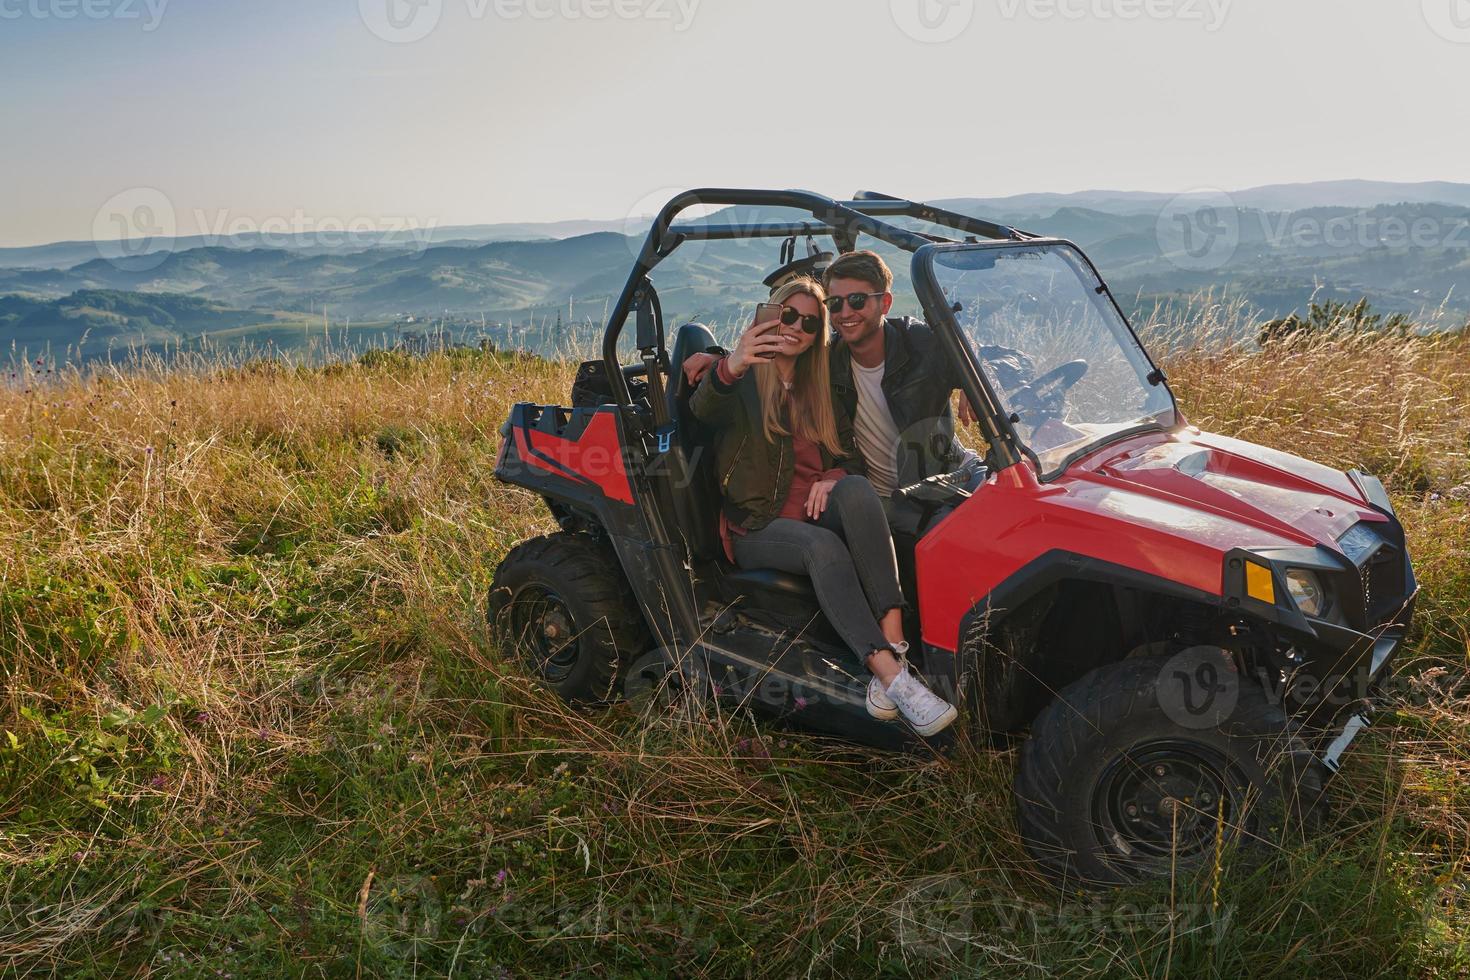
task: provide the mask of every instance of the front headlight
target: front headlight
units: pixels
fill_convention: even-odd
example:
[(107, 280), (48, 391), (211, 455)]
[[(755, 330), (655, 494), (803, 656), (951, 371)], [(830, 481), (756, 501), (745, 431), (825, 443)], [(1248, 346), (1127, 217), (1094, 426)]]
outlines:
[(1289, 592), (1298, 609), (1305, 615), (1317, 617), (1323, 614), (1327, 606), (1327, 598), (1315, 573), (1304, 569), (1290, 568), (1284, 573)]

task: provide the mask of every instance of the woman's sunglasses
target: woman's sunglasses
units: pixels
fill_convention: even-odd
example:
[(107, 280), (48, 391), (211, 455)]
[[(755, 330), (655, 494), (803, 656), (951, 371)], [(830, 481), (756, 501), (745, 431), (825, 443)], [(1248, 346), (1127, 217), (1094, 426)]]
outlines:
[(882, 297), (884, 292), (862, 293), (858, 292), (844, 295), (834, 295), (826, 298), (826, 307), (830, 313), (836, 314), (842, 311), (844, 299), (852, 311), (860, 311), (866, 306), (869, 297)]
[(809, 314), (802, 314), (793, 307), (784, 306), (780, 315), (780, 322), (786, 326), (795, 325), (799, 319), (803, 330), (806, 334), (815, 335), (822, 326), (823, 320), (819, 315)]

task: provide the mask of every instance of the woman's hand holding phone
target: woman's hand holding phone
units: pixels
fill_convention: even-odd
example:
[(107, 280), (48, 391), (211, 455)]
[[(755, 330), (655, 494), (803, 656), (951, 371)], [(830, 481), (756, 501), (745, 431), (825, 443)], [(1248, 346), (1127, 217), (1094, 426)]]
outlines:
[(727, 367), (731, 373), (738, 377), (743, 375), (753, 363), (768, 361), (784, 350), (785, 342), (780, 333), (780, 307), (774, 304), (758, 304), (754, 323), (745, 330), (727, 360)]

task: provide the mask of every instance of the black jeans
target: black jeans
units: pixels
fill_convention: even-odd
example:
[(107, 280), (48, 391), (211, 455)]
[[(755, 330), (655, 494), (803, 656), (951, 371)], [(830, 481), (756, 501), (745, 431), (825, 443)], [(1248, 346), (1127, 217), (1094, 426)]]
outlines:
[(850, 475), (836, 482), (823, 513), (816, 523), (778, 517), (762, 529), (734, 536), (733, 550), (736, 563), (744, 569), (768, 568), (810, 576), (822, 611), (865, 668), (867, 655), (889, 644), (877, 621), (890, 610), (904, 606), (893, 543), (881, 501), (866, 478)]

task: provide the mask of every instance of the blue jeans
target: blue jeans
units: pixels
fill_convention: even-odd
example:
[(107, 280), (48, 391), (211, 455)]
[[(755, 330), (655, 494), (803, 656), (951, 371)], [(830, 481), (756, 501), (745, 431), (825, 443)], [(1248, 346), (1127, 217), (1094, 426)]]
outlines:
[(877, 622), (885, 613), (904, 606), (893, 543), (881, 501), (866, 478), (850, 475), (836, 482), (823, 513), (816, 523), (778, 517), (762, 529), (734, 536), (733, 550), (736, 563), (744, 569), (767, 568), (810, 576), (821, 608), (832, 625), (865, 667), (868, 654), (889, 644)]

